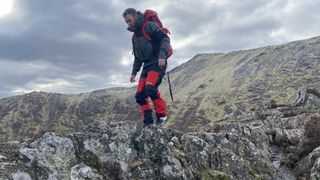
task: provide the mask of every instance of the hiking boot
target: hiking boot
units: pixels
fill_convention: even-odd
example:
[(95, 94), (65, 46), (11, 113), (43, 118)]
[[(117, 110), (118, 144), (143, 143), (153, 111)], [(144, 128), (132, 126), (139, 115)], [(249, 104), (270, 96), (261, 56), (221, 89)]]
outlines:
[(143, 128), (149, 127), (152, 126), (154, 121), (152, 115), (152, 111), (150, 110), (148, 110), (144, 112), (144, 117), (143, 124), (144, 122)]
[(166, 121), (167, 120), (167, 116), (163, 116), (165, 117), (157, 117), (157, 122), (156, 123), (157, 127), (161, 127)]
[(150, 123), (144, 123), (143, 126), (143, 128), (151, 128), (153, 125), (153, 123), (148, 124)]

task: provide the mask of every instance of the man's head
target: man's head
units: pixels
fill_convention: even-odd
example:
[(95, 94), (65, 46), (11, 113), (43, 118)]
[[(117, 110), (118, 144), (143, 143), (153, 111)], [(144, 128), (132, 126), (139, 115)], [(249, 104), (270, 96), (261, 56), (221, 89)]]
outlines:
[(136, 9), (132, 8), (127, 8), (123, 13), (123, 17), (126, 23), (128, 24), (129, 28), (134, 29), (135, 24), (138, 14)]

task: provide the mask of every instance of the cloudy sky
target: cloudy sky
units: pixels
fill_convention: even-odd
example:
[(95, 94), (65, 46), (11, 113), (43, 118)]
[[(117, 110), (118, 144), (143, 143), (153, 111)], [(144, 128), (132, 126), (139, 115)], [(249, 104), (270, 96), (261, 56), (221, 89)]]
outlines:
[(174, 55), (169, 62), (169, 70), (186, 61), (198, 53), (209, 52), (227, 52), (276, 44), (320, 35), (320, 0), (243, 0), (239, 1), (225, 0), (137, 0), (58, 0), (51, 1), (37, 0), (0, 0), (0, 98), (35, 91), (42, 91), (64, 93), (74, 93), (89, 92), (94, 90), (117, 86), (133, 86), (129, 82), (133, 58), (131, 54), (131, 33), (127, 31), (122, 15), (123, 10), (130, 6), (142, 11), (148, 8), (157, 10), (165, 26), (172, 32), (171, 39), (174, 50)]

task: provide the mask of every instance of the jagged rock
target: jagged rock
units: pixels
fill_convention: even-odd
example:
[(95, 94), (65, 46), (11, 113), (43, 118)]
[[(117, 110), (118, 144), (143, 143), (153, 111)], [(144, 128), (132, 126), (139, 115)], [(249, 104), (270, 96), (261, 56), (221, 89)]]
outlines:
[(83, 161), (104, 172), (107, 177), (114, 178), (124, 178), (128, 170), (128, 166), (132, 163), (137, 153), (131, 143), (131, 139), (135, 131), (135, 127), (128, 124), (120, 124), (112, 123), (108, 126), (104, 126), (104, 128), (94, 125), (90, 126), (80, 133), (73, 134), (71, 138), (75, 142), (75, 147), (78, 157)]
[(19, 171), (12, 174), (12, 176), (13, 180), (32, 180), (31, 176), (28, 174), (28, 173)]
[(272, 130), (272, 132), (270, 142), (275, 144), (280, 145), (286, 142), (286, 137), (284, 135), (283, 130), (279, 128), (276, 128)]
[(69, 176), (70, 172), (69, 173), (69, 168), (73, 166), (76, 161), (75, 152), (73, 144), (71, 140), (66, 138), (58, 137), (53, 133), (45, 133), (41, 138), (30, 144), (19, 149), (21, 156), (27, 158), (28, 161), (33, 168), (38, 168), (43, 169), (42, 172), (35, 172), (38, 173), (46, 173), (43, 175), (38, 176), (48, 176), (49, 179), (61, 179), (65, 177)]
[(90, 179), (99, 180), (103, 180), (103, 176), (97, 173), (97, 170), (88, 166), (83, 163), (81, 163), (71, 168), (70, 179), (73, 180), (83, 180)]
[(301, 138), (303, 134), (301, 130), (297, 129), (285, 129), (284, 132), (285, 137), (287, 138), (289, 143), (292, 145), (297, 145), (300, 141)]
[(315, 162), (311, 170), (311, 174), (310, 176), (311, 180), (319, 180), (320, 178), (320, 158), (318, 158)]
[(320, 130), (319, 132), (320, 124), (320, 117), (316, 116), (310, 117), (310, 120), (305, 123), (304, 128), (304, 134), (305, 136), (304, 141), (304, 145), (307, 147), (305, 148), (309, 148), (309, 152), (310, 151), (315, 148), (319, 146), (320, 146)]
[(275, 128), (272, 133), (271, 138), (271, 143), (273, 143), (279, 145), (285, 146), (290, 145), (297, 145), (300, 141), (301, 138), (303, 134), (301, 130), (297, 129), (285, 129)]
[(295, 101), (295, 105), (297, 106), (302, 104), (306, 102), (307, 96), (307, 89), (306, 91), (305, 87), (302, 87), (298, 89), (297, 97), (296, 97)]
[[(217, 178), (238, 179), (253, 179), (259, 177), (266, 179), (271, 179), (274, 175), (272, 164), (269, 159), (270, 155), (264, 148), (263, 142), (256, 137), (261, 129), (252, 130), (248, 127), (237, 125), (230, 125), (231, 132), (209, 133), (200, 133), (186, 134), (179, 131), (168, 129), (158, 129), (154, 127), (143, 129), (137, 129), (134, 123), (110, 123), (103, 125), (93, 124), (82, 131), (70, 135), (69, 138), (58, 137), (53, 133), (46, 133), (40, 138), (30, 144), (26, 143), (19, 149), (21, 156), (17, 161), (16, 165), (12, 164), (11, 168), (17, 169), (14, 173), (21, 167), (23, 167), (24, 172), (29, 174), (32, 179), (100, 179), (205, 179), (211, 177)], [(18, 164), (25, 164), (23, 166), (18, 166)], [(11, 161), (11, 159), (6, 159), (6, 161)]]
[(320, 159), (320, 145), (319, 147), (313, 150), (308, 156), (309, 163), (310, 161), (312, 165), (319, 157)]
[(301, 171), (305, 171), (303, 172), (306, 173), (306, 177), (312, 179), (312, 180), (316, 180), (319, 179), (320, 175), (320, 145), (319, 147), (315, 149), (305, 158), (302, 161), (304, 165), (300, 165)]
[(270, 142), (275, 144), (278, 145), (285, 146), (292, 145), (296, 145), (300, 142), (302, 135), (303, 134), (301, 130), (297, 129), (286, 129), (276, 128), (274, 129), (273, 129), (270, 140)]
[(4, 156), (0, 155), (0, 163), (3, 159), (4, 160), (7, 158)]

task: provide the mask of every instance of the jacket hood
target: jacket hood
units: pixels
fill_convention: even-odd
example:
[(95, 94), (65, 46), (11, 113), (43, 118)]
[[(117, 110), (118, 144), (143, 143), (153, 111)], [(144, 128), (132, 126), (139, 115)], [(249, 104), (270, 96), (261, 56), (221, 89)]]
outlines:
[(139, 11), (138, 10), (138, 14), (135, 24), (135, 28), (134, 30), (129, 27), (128, 26), (127, 30), (135, 33), (138, 34), (142, 31), (141, 30), (143, 24), (144, 18), (144, 14)]

